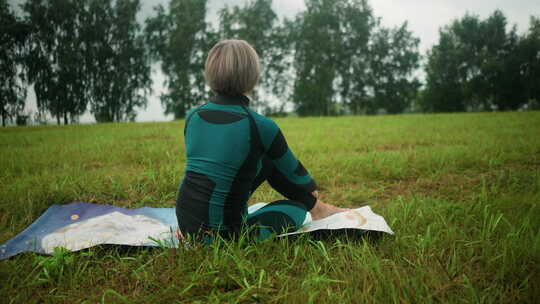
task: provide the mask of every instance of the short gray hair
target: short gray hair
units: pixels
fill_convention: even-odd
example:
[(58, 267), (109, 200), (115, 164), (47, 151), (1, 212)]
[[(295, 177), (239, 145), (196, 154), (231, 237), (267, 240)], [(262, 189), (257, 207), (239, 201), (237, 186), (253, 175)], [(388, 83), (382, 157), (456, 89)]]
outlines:
[(246, 93), (251, 92), (258, 83), (261, 71), (258, 54), (250, 44), (243, 40), (222, 40), (215, 45), (209, 52), (205, 65), (205, 70), (204, 74), (206, 82), (215, 93), (227, 95), (236, 96)]

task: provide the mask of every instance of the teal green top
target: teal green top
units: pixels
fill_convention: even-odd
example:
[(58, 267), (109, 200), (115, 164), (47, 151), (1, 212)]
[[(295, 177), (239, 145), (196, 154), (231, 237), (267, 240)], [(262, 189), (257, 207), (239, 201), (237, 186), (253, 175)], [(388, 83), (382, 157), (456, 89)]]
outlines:
[[(247, 108), (250, 100), (244, 96), (233, 97), (227, 96), (218, 96), (211, 101), (188, 112), (184, 130), (187, 161), (184, 179), (181, 185), (177, 208), (181, 231), (193, 232), (213, 230), (222, 231), (238, 231), (247, 213), (247, 202), (251, 194), (253, 181), (261, 168), (261, 161), (263, 157), (269, 158), (291, 187), (297, 187), (308, 193), (317, 189), (314, 180), (289, 148), (281, 131), (274, 121)], [(315, 202), (315, 197), (310, 196), (301, 201), (309, 211)]]

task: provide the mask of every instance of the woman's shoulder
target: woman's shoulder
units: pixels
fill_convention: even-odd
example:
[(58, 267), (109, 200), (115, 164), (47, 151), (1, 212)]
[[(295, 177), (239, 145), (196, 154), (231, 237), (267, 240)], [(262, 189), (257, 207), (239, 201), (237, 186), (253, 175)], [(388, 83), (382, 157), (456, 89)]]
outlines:
[(186, 113), (185, 117), (187, 118), (193, 114), (194, 113), (200, 110), (204, 107), (208, 105), (208, 103), (205, 103), (191, 108), (186, 111)]
[(276, 122), (269, 118), (250, 109), (249, 110), (255, 121), (259, 132), (264, 142), (265, 146), (269, 144), (272, 139), (279, 133), (279, 127)]
[(249, 111), (252, 115), (257, 123), (257, 125), (263, 128), (270, 129), (278, 129), (278, 127), (277, 123), (270, 118), (256, 112), (250, 109), (249, 110)]

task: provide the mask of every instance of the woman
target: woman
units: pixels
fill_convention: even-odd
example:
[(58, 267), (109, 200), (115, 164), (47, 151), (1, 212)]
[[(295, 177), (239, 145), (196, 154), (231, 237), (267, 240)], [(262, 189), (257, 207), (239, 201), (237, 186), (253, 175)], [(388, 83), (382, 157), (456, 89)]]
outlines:
[[(176, 208), (180, 232), (200, 236), (210, 243), (217, 234), (226, 239), (236, 236), (245, 226), (256, 227), (257, 238), (261, 240), (274, 233), (281, 233), (290, 228), (297, 229), (301, 226), (308, 210), (314, 220), (323, 218), (332, 214), (346, 210), (324, 203), (317, 199), (316, 184), (310, 175), (289, 149), (283, 135), (277, 125), (271, 120), (249, 109), (249, 96), (258, 82), (261, 69), (257, 53), (247, 42), (240, 40), (225, 40), (216, 44), (210, 51), (205, 64), (205, 80), (216, 95), (209, 102), (190, 111), (186, 118), (184, 130), (187, 159), (184, 179), (180, 186)], [(264, 181), (268, 181), (271, 186), (289, 200), (275, 201), (247, 217), (247, 202), (250, 196)]]

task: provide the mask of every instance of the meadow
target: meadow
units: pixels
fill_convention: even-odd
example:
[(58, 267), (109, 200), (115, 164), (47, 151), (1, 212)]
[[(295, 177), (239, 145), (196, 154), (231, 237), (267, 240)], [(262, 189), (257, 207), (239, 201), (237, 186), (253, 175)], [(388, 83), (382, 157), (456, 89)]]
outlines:
[[(385, 217), (396, 234), (375, 240), (339, 236), (322, 240), (310, 237), (273, 239), (260, 243), (236, 242), (190, 249), (153, 249), (131, 250), (103, 247), (72, 253), (59, 250), (53, 257), (25, 253), (0, 262), (0, 302), (12, 303), (320, 303), (535, 303), (540, 297), (540, 112), (491, 113), (276, 119), (293, 150), (322, 188), (321, 193), (325, 201), (346, 207), (370, 205), (375, 212)], [(183, 121), (162, 123), (135, 123), (57, 126), (11, 127), (0, 129), (0, 244), (19, 233), (51, 205), (82, 201), (133, 208), (145, 206), (172, 208), (184, 167)], [(280, 199), (278, 194), (265, 185), (252, 196), (250, 203)]]

